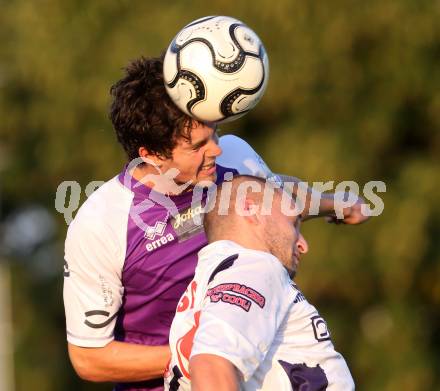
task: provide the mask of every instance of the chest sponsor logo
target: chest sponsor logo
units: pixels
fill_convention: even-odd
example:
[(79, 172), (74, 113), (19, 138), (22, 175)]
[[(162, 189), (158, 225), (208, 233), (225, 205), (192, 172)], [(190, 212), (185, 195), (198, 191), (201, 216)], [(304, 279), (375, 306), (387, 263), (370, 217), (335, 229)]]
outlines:
[(315, 339), (319, 342), (324, 341), (331, 340), (330, 332), (325, 321), (322, 317), (318, 315), (311, 318)]
[(185, 209), (176, 215), (171, 219), (171, 223), (180, 241), (184, 241), (197, 234), (203, 231), (203, 207), (200, 205), (193, 207), (189, 207)]
[(265, 304), (265, 297), (255, 290), (239, 283), (224, 283), (208, 290), (207, 295), (212, 303), (222, 302), (238, 306), (247, 312), (251, 309), (252, 302), (256, 303), (260, 308), (264, 308)]

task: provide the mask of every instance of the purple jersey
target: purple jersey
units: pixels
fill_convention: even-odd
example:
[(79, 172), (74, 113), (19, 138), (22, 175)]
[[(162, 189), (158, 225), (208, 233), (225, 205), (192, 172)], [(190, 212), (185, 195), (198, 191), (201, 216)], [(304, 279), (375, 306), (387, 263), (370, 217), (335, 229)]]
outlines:
[[(65, 257), (66, 265), (64, 295), (68, 341), (74, 345), (88, 347), (101, 347), (114, 340), (147, 345), (168, 345), (169, 332), (178, 301), (194, 275), (198, 251), (207, 244), (201, 219), (202, 205), (205, 195), (196, 198), (193, 191), (169, 197), (155, 191), (132, 178), (125, 169), (120, 175), (107, 182), (86, 200), (69, 228), (66, 242)], [(223, 182), (225, 175), (246, 174), (267, 177), (272, 175), (266, 165), (247, 143), (234, 136), (224, 136), (219, 140), (224, 152), (217, 160), (217, 183)], [(118, 384), (115, 390), (163, 390), (163, 378), (139, 383)]]

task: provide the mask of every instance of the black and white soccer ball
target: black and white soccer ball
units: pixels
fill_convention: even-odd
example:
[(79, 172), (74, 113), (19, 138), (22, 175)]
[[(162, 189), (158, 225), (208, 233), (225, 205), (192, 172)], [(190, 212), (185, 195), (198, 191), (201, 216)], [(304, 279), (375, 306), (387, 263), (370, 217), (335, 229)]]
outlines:
[(267, 85), (269, 72), (269, 66), (268, 57), (261, 41), (252, 30), (239, 20), (225, 16), (211, 16), (196, 20), (184, 27), (175, 37), (168, 48), (164, 58), (164, 80), (167, 91), (174, 103), (183, 111), (192, 117), (205, 122), (227, 122), (242, 116), (256, 105), (263, 95)]

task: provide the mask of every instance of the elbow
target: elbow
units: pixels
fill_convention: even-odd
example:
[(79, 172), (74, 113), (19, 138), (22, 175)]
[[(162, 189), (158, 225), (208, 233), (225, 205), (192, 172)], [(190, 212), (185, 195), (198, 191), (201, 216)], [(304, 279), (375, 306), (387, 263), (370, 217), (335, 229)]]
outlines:
[(75, 347), (69, 344), (69, 355), (72, 366), (78, 376), (83, 380), (93, 382), (103, 382), (108, 380), (103, 378), (102, 374), (97, 367), (97, 362), (93, 359), (81, 348)]
[(76, 372), (79, 377), (83, 380), (91, 382), (102, 382), (107, 381), (103, 378), (102, 378), (92, 371), (88, 369), (83, 369), (79, 370), (75, 369)]
[(101, 382), (106, 380), (101, 378), (93, 366), (89, 359), (77, 359), (71, 360), (72, 365), (77, 375), (83, 380), (91, 382)]

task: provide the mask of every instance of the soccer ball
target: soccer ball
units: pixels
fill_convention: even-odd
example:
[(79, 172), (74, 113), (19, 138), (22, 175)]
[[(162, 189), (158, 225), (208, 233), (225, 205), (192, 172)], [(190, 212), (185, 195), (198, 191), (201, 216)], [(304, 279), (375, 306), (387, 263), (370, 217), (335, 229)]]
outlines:
[(263, 95), (267, 85), (269, 70), (268, 58), (262, 43), (256, 34), (248, 27), (237, 19), (224, 16), (211, 16), (196, 20), (184, 27), (175, 37), (168, 48), (164, 58), (164, 78), (165, 86), (170, 97), (181, 110), (195, 119), (206, 122), (227, 122), (242, 116), (256, 105)]

